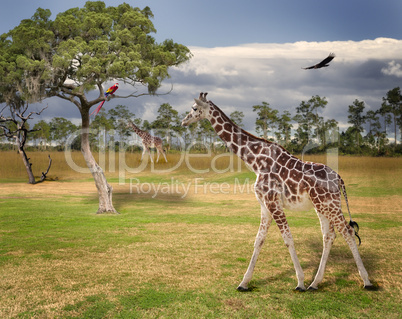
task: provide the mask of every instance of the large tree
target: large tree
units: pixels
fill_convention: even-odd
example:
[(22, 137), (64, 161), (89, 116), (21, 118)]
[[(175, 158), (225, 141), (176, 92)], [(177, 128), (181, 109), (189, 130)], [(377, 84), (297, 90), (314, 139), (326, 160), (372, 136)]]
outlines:
[[(99, 196), (99, 206), (98, 213), (116, 213), (112, 200), (112, 188), (108, 183), (101, 168), (96, 162), (90, 150), (89, 137), (90, 108), (105, 100), (104, 85), (110, 81), (118, 81), (132, 86), (132, 93), (120, 97), (137, 97), (144, 94), (155, 94), (162, 81), (169, 76), (168, 69), (189, 60), (191, 54), (187, 47), (169, 40), (157, 44), (150, 34), (156, 32), (152, 21), (153, 15), (149, 7), (142, 9), (132, 7), (126, 2), (116, 7), (106, 7), (103, 1), (88, 1), (83, 8), (73, 8), (58, 14), (54, 21), (50, 20), (51, 10), (38, 9), (31, 19), (24, 20), (6, 35), (1, 37), (0, 47), (7, 59), (0, 59), (4, 76), (2, 79), (5, 84), (18, 83), (17, 89), (28, 92), (31, 99), (39, 100), (55, 96), (74, 104), (78, 109), (82, 118), (81, 149), (87, 165), (93, 175)], [(136, 86), (144, 86), (148, 91), (140, 92)], [(97, 96), (88, 93), (98, 91)]]

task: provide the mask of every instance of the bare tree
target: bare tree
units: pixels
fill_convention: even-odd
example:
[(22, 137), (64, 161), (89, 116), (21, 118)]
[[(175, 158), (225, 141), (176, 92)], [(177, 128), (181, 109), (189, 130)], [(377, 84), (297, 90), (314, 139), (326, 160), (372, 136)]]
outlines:
[[(30, 112), (26, 115), (27, 110), (28, 112), (28, 102), (20, 109), (22, 110), (10, 108), (10, 116), (8, 117), (4, 116), (3, 113), (7, 106), (2, 109), (0, 113), (0, 135), (15, 140), (16, 145), (18, 149), (18, 153), (20, 154), (27, 172), (29, 181), (27, 182), (30, 184), (35, 184), (36, 182), (34, 175), (32, 171), (32, 164), (26, 153), (24, 148), (28, 137), (28, 134), (32, 132), (37, 131), (37, 129), (31, 129), (30, 131), (27, 121), (32, 118), (32, 114), (40, 115), (47, 107), (42, 108), (42, 110), (38, 112)], [(49, 165), (46, 172), (42, 172), (41, 181), (45, 179), (49, 171), (52, 161), (49, 154)]]

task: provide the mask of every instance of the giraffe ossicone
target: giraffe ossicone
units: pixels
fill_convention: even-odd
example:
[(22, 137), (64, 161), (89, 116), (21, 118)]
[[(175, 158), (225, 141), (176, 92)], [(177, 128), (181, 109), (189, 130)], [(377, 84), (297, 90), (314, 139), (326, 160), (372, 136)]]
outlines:
[(309, 162), (304, 162), (291, 154), (282, 146), (255, 136), (235, 125), (222, 110), (206, 98), (207, 93), (200, 93), (188, 115), (182, 121), (183, 127), (205, 118), (210, 121), (214, 129), (230, 150), (238, 156), (256, 173), (255, 192), (258, 201), (261, 207), (261, 221), (254, 245), (254, 250), (247, 270), (238, 288), (239, 291), (247, 291), (257, 259), (272, 221), (276, 222), (286, 246), (288, 247), (294, 266), (298, 283), (295, 290), (305, 291), (304, 274), (297, 256), (292, 237), (283, 208), (296, 209), (303, 209), (309, 204), (313, 206), (319, 218), (323, 235), (323, 252), (317, 274), (308, 289), (315, 290), (323, 279), (325, 268), (331, 247), (336, 236), (335, 228), (339, 231), (351, 249), (354, 258), (365, 288), (372, 289), (373, 286), (368, 278), (368, 274), (362, 262), (354, 236), (358, 232), (352, 227), (356, 225), (352, 220), (350, 215), (350, 224), (348, 224), (341, 210), (341, 198), (343, 193), (349, 211), (348, 202), (344, 182), (338, 174), (326, 165)]
[(127, 125), (130, 129), (131, 127), (135, 133), (141, 138), (143, 147), (143, 151), (141, 157), (141, 162), (143, 158), (143, 156), (147, 151), (150, 157), (152, 163), (154, 161), (150, 152), (150, 148), (151, 148), (155, 147), (157, 151), (157, 163), (159, 160), (160, 152), (164, 157), (166, 162), (168, 162), (166, 156), (166, 154), (163, 148), (163, 142), (161, 138), (153, 136), (149, 133), (145, 131), (138, 128), (132, 121), (128, 121)]

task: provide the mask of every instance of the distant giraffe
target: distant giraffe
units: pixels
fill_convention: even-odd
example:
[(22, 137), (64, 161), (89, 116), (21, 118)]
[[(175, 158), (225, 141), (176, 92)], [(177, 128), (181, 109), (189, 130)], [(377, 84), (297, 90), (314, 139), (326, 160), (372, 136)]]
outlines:
[(164, 157), (166, 162), (168, 161), (167, 160), (165, 152), (163, 148), (163, 143), (161, 138), (153, 136), (149, 133), (138, 128), (133, 122), (129, 121), (128, 123), (128, 127), (131, 127), (134, 131), (142, 140), (143, 150), (141, 158), (141, 161), (146, 151), (150, 156), (151, 162), (153, 162), (153, 160), (152, 156), (150, 152), (150, 148), (155, 147), (157, 151), (157, 162), (158, 162), (160, 154), (161, 153), (162, 153)]
[(254, 246), (254, 251), (248, 268), (237, 290), (246, 291), (252, 276), (257, 259), (273, 219), (278, 226), (284, 241), (289, 250), (295, 269), (298, 282), (296, 290), (305, 291), (304, 274), (297, 256), (292, 236), (284, 213), (283, 208), (304, 208), (306, 204), (312, 204), (320, 220), (323, 237), (323, 253), (317, 274), (308, 289), (315, 290), (323, 278), (326, 264), (331, 247), (336, 236), (334, 227), (340, 232), (350, 247), (366, 289), (373, 289), (366, 270), (361, 259), (354, 237), (358, 229), (357, 223), (353, 222), (350, 215), (350, 224), (346, 221), (341, 210), (341, 194), (343, 193), (347, 206), (348, 204), (344, 182), (338, 174), (326, 165), (309, 162), (304, 162), (292, 155), (280, 145), (254, 136), (236, 125), (215, 105), (206, 99), (207, 93), (201, 93), (198, 99), (196, 99), (191, 111), (182, 121), (182, 125), (186, 126), (202, 119), (208, 119), (217, 133), (230, 149), (246, 163), (257, 175), (255, 186), (256, 196), (261, 206), (261, 222)]

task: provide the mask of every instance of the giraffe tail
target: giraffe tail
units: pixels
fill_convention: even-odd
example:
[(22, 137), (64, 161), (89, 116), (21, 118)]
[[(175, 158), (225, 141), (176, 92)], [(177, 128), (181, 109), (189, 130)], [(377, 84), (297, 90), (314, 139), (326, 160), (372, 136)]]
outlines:
[(354, 229), (355, 235), (358, 238), (359, 242), (359, 247), (361, 244), (361, 239), (359, 235), (358, 236), (359, 228), (359, 224), (358, 226), (357, 222), (353, 221), (352, 218), (349, 207), (346, 191), (346, 188), (343, 180), (340, 177), (340, 187), (342, 191), (343, 195), (345, 199), (346, 204), (350, 219), (349, 225)]

